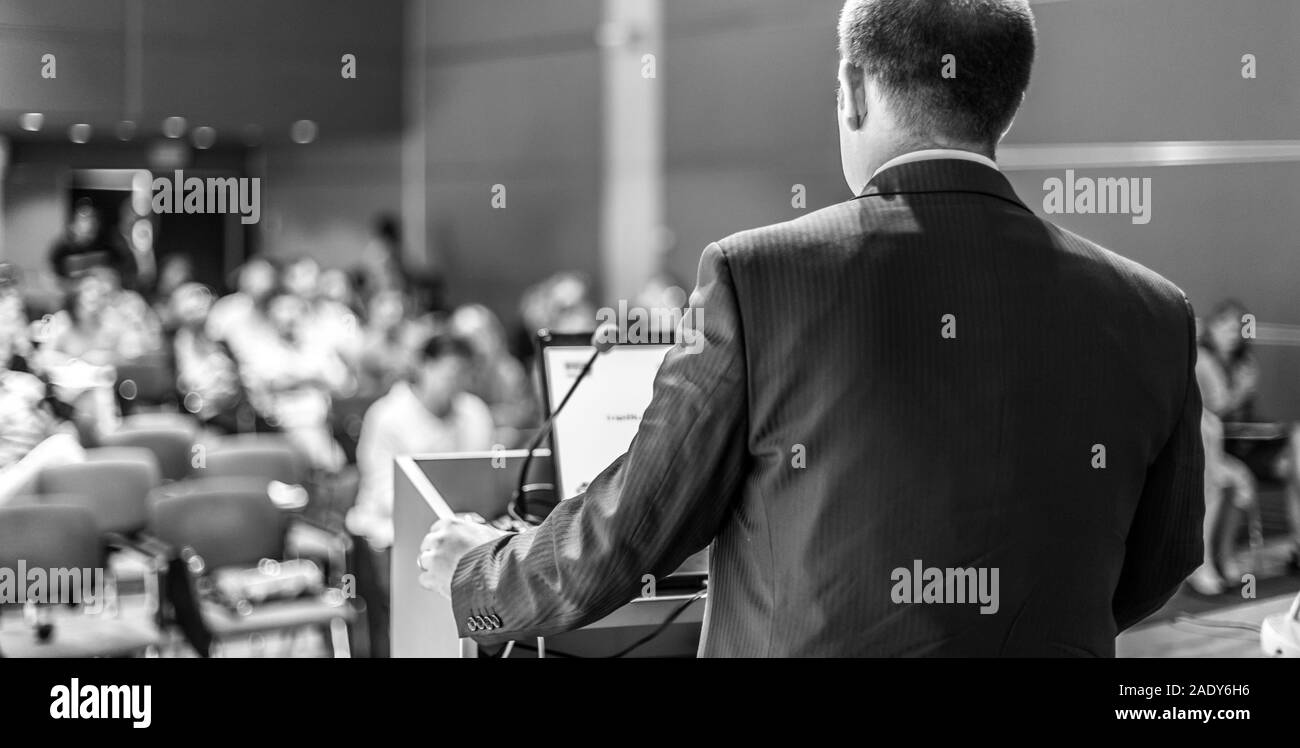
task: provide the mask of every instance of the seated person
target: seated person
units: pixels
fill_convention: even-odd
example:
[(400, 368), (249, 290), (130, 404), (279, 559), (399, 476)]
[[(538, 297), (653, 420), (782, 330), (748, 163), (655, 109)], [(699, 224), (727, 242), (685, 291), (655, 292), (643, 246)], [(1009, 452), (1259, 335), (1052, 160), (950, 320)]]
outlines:
[(48, 404), (46, 384), (30, 373), (15, 371), (7, 367), (13, 351), (11, 335), (0, 333), (0, 506), (4, 506), (17, 496), (34, 492), (38, 475), (43, 468), (84, 461), (85, 453), (77, 436), (75, 427), (57, 418)]
[(504, 327), (493, 313), (485, 306), (476, 304), (459, 307), (451, 316), (448, 326), (451, 333), (469, 342), (474, 351), (469, 380), (469, 391), (484, 401), (491, 410), (495, 427), (495, 442), (511, 447), (516, 446), (522, 441), (521, 432), (538, 424), (538, 405), (532, 391), (531, 382), (522, 364), (509, 353)]
[(207, 317), (214, 300), (209, 288), (197, 283), (184, 283), (169, 294), (169, 316), (177, 326), (173, 340), (178, 389), (182, 394), (182, 406), (207, 425), (224, 434), (238, 431), (236, 408), (242, 403), (242, 388), (236, 363), (225, 345), (210, 338), (206, 330)]
[(492, 449), (492, 415), (486, 404), (466, 390), (473, 351), (465, 341), (448, 335), (439, 335), (431, 338), (423, 348), (412, 382), (402, 381), (393, 385), (388, 394), (374, 403), (364, 416), (357, 450), (360, 479), (358, 498), (347, 519), (349, 530), (365, 538), (376, 548), (387, 548), (392, 543), (393, 458), (410, 454), (485, 451)]
[(255, 256), (239, 267), (235, 274), (236, 291), (216, 300), (208, 316), (207, 331), (211, 338), (233, 346), (237, 344), (237, 338), (252, 327), (258, 326), (264, 322), (265, 303), (276, 289), (278, 270), (269, 260)]
[(1291, 533), (1290, 565), (1293, 571), (1300, 570), (1300, 432), (1300, 424), (1270, 424), (1273, 433), (1267, 439), (1256, 433), (1245, 439), (1240, 432), (1242, 425), (1259, 421), (1255, 408), (1259, 377), (1258, 365), (1242, 332), (1244, 307), (1237, 302), (1227, 301), (1220, 305), (1205, 322), (1199, 348), (1196, 371), (1205, 409), (1216, 416), (1224, 424), (1224, 452), (1244, 464), (1258, 483), (1284, 485), (1286, 489), (1287, 507)]
[[(1223, 426), (1218, 417), (1208, 409), (1203, 409), (1201, 429), (1205, 459), (1204, 492), (1206, 508), (1203, 526), (1204, 561), (1187, 580), (1196, 591), (1204, 595), (1222, 594), (1230, 584), (1240, 581), (1242, 572), (1234, 557), (1233, 547), (1242, 516), (1255, 502), (1255, 483), (1253, 475), (1244, 463), (1224, 451)], [(1231, 493), (1232, 504), (1225, 503), (1225, 493)]]
[(465, 390), (472, 353), (466, 342), (446, 335), (434, 335), (423, 347), (412, 380), (395, 383), (387, 395), (375, 402), (364, 416), (357, 450), (360, 481), (357, 501), (346, 517), (348, 530), (357, 538), (357, 592), (366, 601), (372, 656), (387, 657), (388, 606), (390, 590), (389, 575), (393, 537), (393, 460), (400, 455), (490, 450), (492, 443), (493, 418), (486, 404)]
[(415, 353), (421, 342), (412, 334), (421, 327), (408, 318), (404, 296), (399, 291), (378, 292), (370, 301), (366, 324), (362, 331), (362, 340), (355, 364), (359, 395), (376, 396), (387, 392), (397, 382), (409, 378), (414, 363)]
[(231, 344), (250, 404), (266, 422), (282, 431), (315, 468), (328, 472), (336, 472), (344, 466), (345, 459), (341, 449), (333, 439), (328, 421), (331, 394), (344, 386), (349, 373), (342, 361), (330, 347), (319, 344), (303, 334), (302, 325), (306, 312), (306, 302), (297, 296), (281, 291), (273, 294), (267, 304), (267, 324), (246, 330)]
[(44, 329), (41, 356), (47, 366), (56, 366), (73, 358), (97, 365), (111, 365), (159, 351), (162, 343), (160, 325), (148, 304), (135, 292), (122, 289), (117, 275), (113, 271), (101, 268), (86, 272), (75, 280), (64, 309), (54, 315)]

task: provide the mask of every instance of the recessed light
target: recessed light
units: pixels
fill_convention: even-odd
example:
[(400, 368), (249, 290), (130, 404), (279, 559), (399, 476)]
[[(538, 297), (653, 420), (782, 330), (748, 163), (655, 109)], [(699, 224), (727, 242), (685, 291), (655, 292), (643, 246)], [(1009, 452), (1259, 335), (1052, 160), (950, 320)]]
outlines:
[(201, 126), (193, 130), (192, 137), (192, 142), (197, 149), (203, 150), (211, 148), (215, 144), (217, 137), (217, 132), (213, 127), (207, 126)]
[(316, 139), (318, 132), (317, 124), (314, 121), (305, 119), (294, 122), (291, 127), (290, 132), (291, 139), (296, 143), (301, 144), (308, 144), (312, 142)]
[(186, 129), (186, 122), (185, 118), (177, 116), (171, 116), (164, 119), (162, 123), (162, 131), (165, 136), (169, 138), (180, 138), (184, 133)]

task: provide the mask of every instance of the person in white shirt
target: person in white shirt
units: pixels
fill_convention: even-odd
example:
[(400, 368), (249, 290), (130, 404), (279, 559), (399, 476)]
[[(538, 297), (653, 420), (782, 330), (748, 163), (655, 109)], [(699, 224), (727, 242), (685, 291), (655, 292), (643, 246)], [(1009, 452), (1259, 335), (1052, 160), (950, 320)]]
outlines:
[(462, 338), (436, 334), (422, 349), (412, 382), (399, 381), (365, 413), (359, 438), (357, 456), (360, 479), (357, 503), (348, 515), (348, 527), (355, 534), (365, 537), (374, 548), (386, 548), (392, 544), (393, 460), (396, 456), (412, 454), (482, 451), (491, 449), (494, 424), (490, 409), (482, 400), (467, 391), (472, 349)]
[(364, 416), (356, 453), (360, 480), (357, 502), (347, 516), (347, 529), (357, 538), (356, 573), (358, 595), (365, 601), (370, 634), (370, 656), (380, 658), (388, 656), (388, 638), (391, 547), (393, 540), (393, 460), (400, 455), (490, 450), (494, 423), (490, 410), (482, 400), (467, 391), (473, 350), (464, 339), (443, 334), (434, 336), (421, 348), (411, 381), (397, 381), (386, 395), (375, 402)]

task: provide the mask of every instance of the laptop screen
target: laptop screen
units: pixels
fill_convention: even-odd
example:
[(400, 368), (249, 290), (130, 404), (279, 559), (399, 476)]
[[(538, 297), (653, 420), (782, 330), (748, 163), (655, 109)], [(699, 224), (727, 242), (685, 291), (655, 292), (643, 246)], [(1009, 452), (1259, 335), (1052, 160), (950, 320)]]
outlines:
[[(654, 378), (671, 345), (667, 344), (617, 345), (597, 359), (591, 370), (554, 423), (551, 437), (557, 494), (563, 500), (582, 494), (591, 481), (612, 462), (626, 451), (637, 431), (644, 411), (652, 399)], [(572, 336), (574, 340), (559, 340), (558, 336), (543, 343), (540, 351), (547, 412), (553, 412), (594, 352), (588, 337)]]

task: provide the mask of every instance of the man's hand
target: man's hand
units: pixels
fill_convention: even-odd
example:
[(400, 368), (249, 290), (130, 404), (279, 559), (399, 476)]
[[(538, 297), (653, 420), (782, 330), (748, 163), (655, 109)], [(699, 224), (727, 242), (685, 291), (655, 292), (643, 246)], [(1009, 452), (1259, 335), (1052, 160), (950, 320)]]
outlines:
[(422, 572), (418, 580), (424, 588), (435, 591), (450, 599), (452, 579), (460, 559), (473, 548), (499, 538), (507, 533), (487, 525), (459, 518), (437, 520), (421, 543), (421, 552), (417, 561)]

